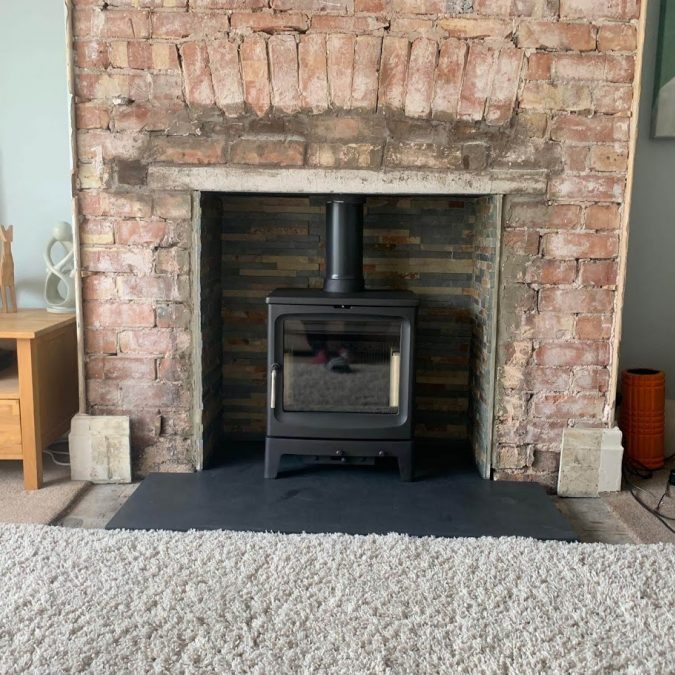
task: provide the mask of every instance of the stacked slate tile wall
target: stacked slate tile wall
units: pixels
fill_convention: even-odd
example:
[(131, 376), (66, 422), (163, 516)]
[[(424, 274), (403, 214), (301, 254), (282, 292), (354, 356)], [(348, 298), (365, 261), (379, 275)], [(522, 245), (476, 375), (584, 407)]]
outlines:
[[(613, 392), (607, 391), (617, 324), (615, 305), (627, 167), (640, 0), (144, 0), (72, 0), (78, 140), (77, 190), (82, 253), (88, 410), (92, 413), (131, 414), (135, 470), (185, 470), (195, 466), (191, 390), (193, 363), (189, 337), (192, 313), (190, 288), (192, 195), (175, 184), (148, 183), (154, 167), (198, 165), (424, 171), (463, 171), (472, 176), (510, 176), (502, 256), (494, 476), (555, 483), (563, 428), (576, 424), (607, 426), (612, 422)], [(538, 171), (546, 182), (545, 194), (526, 196), (530, 179), (523, 171)]]
[[(449, 447), (466, 442), (470, 383), (469, 370), (472, 342), (481, 340), (486, 332), (474, 330), (474, 322), (490, 320), (483, 307), (492, 307), (492, 299), (476, 297), (481, 293), (492, 293), (495, 289), (481, 281), (486, 275), (473, 269), (476, 263), (483, 269), (486, 264), (486, 247), (477, 256), (474, 243), (475, 232), (499, 227), (493, 220), (477, 225), (476, 198), (369, 197), (365, 206), (364, 239), (364, 271), (368, 289), (410, 289), (420, 296), (415, 397), (417, 415), (415, 434), (417, 438), (450, 441)], [(321, 197), (222, 196), (222, 354), (205, 368), (205, 375), (213, 372), (216, 359), (221, 358), (225, 437), (239, 439), (262, 438), (265, 432), (266, 362), (266, 321), (264, 297), (277, 287), (319, 288), (323, 285), (325, 242), (325, 200)], [(483, 388), (490, 379), (491, 373), (484, 372), (473, 383)], [(203, 222), (201, 231), (210, 242), (214, 233)], [(220, 317), (210, 311), (210, 320), (220, 322)], [(483, 355), (490, 345), (476, 347)], [(482, 208), (481, 215), (490, 217), (490, 211)], [(206, 329), (209, 336), (217, 329)], [(496, 231), (491, 241), (497, 241)]]

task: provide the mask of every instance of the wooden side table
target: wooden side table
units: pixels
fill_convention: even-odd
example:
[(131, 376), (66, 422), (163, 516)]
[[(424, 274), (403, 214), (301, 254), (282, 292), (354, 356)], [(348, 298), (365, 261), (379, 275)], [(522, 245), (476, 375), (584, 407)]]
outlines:
[(0, 314), (0, 339), (15, 339), (17, 350), (17, 366), (0, 371), (0, 460), (23, 460), (24, 489), (35, 490), (42, 486), (42, 451), (68, 431), (71, 419), (78, 409), (76, 324), (75, 314), (56, 314), (37, 309), (19, 311), (13, 314)]

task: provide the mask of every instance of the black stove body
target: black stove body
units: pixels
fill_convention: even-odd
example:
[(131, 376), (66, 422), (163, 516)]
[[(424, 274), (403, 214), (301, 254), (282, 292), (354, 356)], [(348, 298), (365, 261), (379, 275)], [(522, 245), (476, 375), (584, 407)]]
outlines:
[(323, 289), (279, 289), (268, 295), (268, 379), (265, 478), (276, 478), (282, 455), (301, 455), (344, 463), (371, 461), (379, 457), (395, 457), (403, 480), (411, 480), (413, 467), (413, 399), (415, 330), (418, 298), (409, 291), (372, 291), (363, 289), (363, 197), (334, 197), (327, 200), (326, 247), (326, 277)]

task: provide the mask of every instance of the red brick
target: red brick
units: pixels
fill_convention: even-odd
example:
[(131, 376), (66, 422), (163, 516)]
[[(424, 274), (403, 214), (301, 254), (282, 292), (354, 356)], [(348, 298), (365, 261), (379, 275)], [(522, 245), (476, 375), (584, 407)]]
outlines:
[(480, 15), (508, 15), (512, 8), (512, 0), (474, 0), (473, 7), (474, 12)]
[(579, 276), (580, 282), (583, 286), (594, 286), (615, 287), (617, 282), (618, 268), (617, 263), (613, 261), (582, 261), (580, 264), (580, 272)]
[(172, 219), (189, 219), (192, 215), (192, 202), (190, 193), (180, 192), (155, 192), (153, 196), (153, 215), (161, 218)]
[[(113, 109), (114, 131), (166, 131), (182, 113), (188, 114), (184, 103), (177, 101), (173, 104), (165, 103), (161, 107), (157, 107), (140, 104), (134, 104), (127, 106), (117, 106)], [(173, 76), (169, 78), (176, 81), (175, 97), (182, 96), (181, 78)], [(161, 99), (153, 89), (153, 99), (157, 101)]]
[(109, 9), (100, 13), (100, 20), (94, 20), (99, 29), (98, 34), (102, 37), (118, 39), (138, 39), (150, 37), (150, 27), (149, 14), (147, 11), (133, 10), (121, 10)]
[(86, 326), (92, 328), (140, 327), (152, 327), (155, 322), (155, 313), (151, 304), (143, 303), (87, 301), (84, 304), (84, 321)]
[(614, 294), (612, 290), (585, 288), (578, 289), (572, 288), (544, 288), (539, 293), (539, 311), (545, 311), (579, 313), (583, 312), (592, 313), (598, 313), (611, 311), (614, 300)]
[(535, 52), (530, 55), (528, 59), (528, 65), (526, 79), (531, 81), (542, 80), (549, 80), (551, 76), (552, 54), (550, 53)]
[(84, 335), (85, 352), (88, 354), (103, 353), (113, 354), (117, 352), (117, 332), (113, 330), (96, 330), (85, 328)]
[(270, 107), (270, 90), (267, 53), (265, 40), (259, 35), (254, 35), (243, 40), (240, 49), (241, 66), (244, 96), (246, 102), (256, 115), (261, 116), (265, 115)]
[(378, 108), (385, 111), (395, 111), (400, 112), (403, 108), (405, 98), (408, 61), (410, 46), (407, 38), (387, 36), (383, 40), (379, 81)]
[(634, 78), (635, 70), (635, 55), (608, 55), (605, 76), (606, 80), (610, 82), (623, 83), (632, 83)]
[(274, 109), (289, 114), (297, 113), (300, 108), (300, 97), (298, 89), (298, 63), (295, 37), (291, 35), (274, 35), (269, 39), (268, 44), (271, 77), (272, 103)]
[(185, 43), (181, 48), (186, 100), (190, 106), (196, 106), (209, 107), (215, 104), (214, 92), (212, 83), (206, 46), (202, 43)]
[(379, 14), (384, 13), (386, 9), (388, 0), (355, 0), (355, 5), (354, 10), (357, 12)]
[(356, 39), (354, 55), (354, 66), (351, 97), (351, 109), (367, 112), (374, 112), (377, 104), (378, 80), (381, 46), (382, 41), (379, 37), (359, 35)]
[(554, 54), (552, 57), (552, 79), (557, 80), (605, 80), (606, 76), (607, 56), (595, 54)]
[(327, 69), (329, 85), (329, 91), (331, 107), (342, 109), (349, 109), (351, 105), (351, 96), (353, 77), (354, 63), (355, 37), (350, 35), (327, 35)]
[(444, 41), (441, 46), (435, 80), (434, 94), (432, 102), (433, 117), (440, 119), (451, 119), (456, 116), (458, 107), (467, 48), (466, 42), (449, 39)]
[(597, 0), (560, 0), (560, 18), (598, 19), (596, 18), (617, 19), (634, 19), (638, 18), (640, 9), (640, 0), (604, 0), (600, 2)]
[(120, 332), (119, 337), (120, 350), (125, 353), (152, 355), (158, 356), (174, 352), (177, 346), (176, 333), (173, 329), (150, 328), (145, 330), (125, 331)]
[(524, 109), (545, 110), (574, 111), (589, 110), (592, 104), (590, 85), (572, 82), (566, 83), (553, 83), (541, 81), (532, 81), (525, 84), (520, 101), (520, 107)]
[(597, 204), (589, 206), (586, 210), (585, 221), (585, 228), (593, 230), (614, 230), (619, 228), (620, 224), (620, 212), (618, 204)]
[(606, 24), (602, 25), (598, 28), (597, 43), (599, 51), (621, 51), (634, 52), (637, 46), (637, 32), (635, 26), (628, 24), (618, 24)]
[(535, 349), (534, 358), (537, 364), (549, 366), (578, 366), (591, 365), (606, 366), (609, 362), (609, 347), (608, 343), (589, 341), (576, 341), (574, 342), (544, 342)]
[(122, 404), (132, 409), (152, 409), (168, 407), (179, 407), (187, 404), (190, 394), (185, 387), (177, 383), (162, 383), (156, 382), (139, 384), (131, 382), (124, 385), (122, 393)]
[(606, 398), (600, 395), (582, 394), (574, 396), (558, 394), (535, 394), (532, 403), (532, 412), (535, 417), (556, 418), (601, 418)]
[(208, 55), (210, 65), (216, 105), (229, 117), (240, 116), (244, 111), (244, 95), (239, 62), (238, 47), (236, 43), (226, 40), (219, 40), (208, 43)]
[(81, 256), (83, 269), (92, 272), (111, 272), (116, 273), (123, 272), (146, 273), (150, 272), (152, 268), (152, 250), (145, 248), (113, 247), (93, 247), (87, 246), (82, 248)]
[(487, 38), (496, 39), (501, 38), (505, 39), (510, 38), (513, 32), (514, 26), (513, 20), (495, 19), (486, 19), (471, 17), (452, 17), (454, 18), (440, 19), (437, 23), (438, 28), (446, 33), (448, 36), (464, 40), (468, 39)]
[(594, 50), (596, 45), (594, 32), (592, 26), (586, 23), (573, 23), (542, 21), (535, 22), (522, 22), (517, 33), (517, 43), (519, 47), (581, 51)]
[(590, 146), (574, 145), (569, 145), (565, 144), (562, 149), (563, 153), (563, 162), (565, 169), (569, 172), (586, 172), (588, 169), (588, 163), (590, 152)]
[(382, 145), (365, 143), (312, 143), (308, 145), (307, 156), (307, 165), (329, 168), (349, 168), (373, 169), (381, 167), (382, 157)]
[(302, 107), (306, 109), (310, 109), (312, 113), (324, 112), (328, 106), (328, 86), (326, 64), (326, 41), (325, 36), (312, 34), (301, 36), (298, 49), (299, 73), (299, 85)]
[(227, 141), (222, 138), (209, 138), (193, 136), (158, 136), (153, 138), (151, 148), (152, 159), (156, 161), (180, 164), (220, 164), (224, 163), (227, 146)]
[(593, 106), (596, 112), (607, 114), (630, 114), (633, 100), (633, 89), (632, 85), (611, 84), (599, 84), (592, 89)]
[(424, 38), (419, 38), (412, 43), (407, 76), (405, 104), (405, 114), (409, 117), (428, 117), (431, 111), (431, 102), (434, 84), (434, 76), (437, 54), (437, 42)]
[(571, 232), (546, 234), (543, 238), (543, 248), (545, 256), (551, 258), (612, 258), (618, 254), (618, 237), (611, 233)]
[(80, 241), (81, 245), (102, 245), (114, 243), (113, 228), (109, 219), (89, 218), (83, 218), (80, 227)]
[(301, 166), (304, 162), (304, 153), (305, 145), (303, 141), (285, 140), (261, 140), (253, 139), (240, 139), (232, 145), (230, 159), (233, 164), (284, 166)]
[(220, 36), (226, 36), (229, 29), (229, 18), (226, 13), (212, 12), (208, 13), (180, 12), (156, 12), (151, 15), (151, 27), (152, 37), (166, 39), (173, 39), (190, 38), (194, 40), (200, 38), (210, 38)]
[(89, 405), (117, 405), (119, 402), (119, 385), (117, 382), (98, 380), (92, 380), (88, 379), (86, 383), (86, 389), (87, 401)]
[(458, 169), (462, 167), (462, 159), (461, 152), (455, 147), (442, 146), (435, 143), (422, 143), (389, 141), (385, 149), (384, 164), (389, 167), (407, 167), (441, 169)]
[(163, 221), (149, 221), (123, 220), (114, 223), (114, 234), (116, 243), (122, 245), (141, 245), (158, 246), (165, 238), (167, 231), (167, 224)]
[(187, 276), (163, 275), (159, 276), (121, 275), (116, 278), (117, 294), (121, 300), (136, 300), (140, 299), (170, 301), (178, 301), (185, 300), (188, 293)]
[(77, 129), (103, 129), (108, 128), (110, 121), (110, 114), (106, 106), (89, 103), (82, 103), (76, 105), (76, 119)]
[(139, 75), (96, 73), (79, 73), (75, 80), (76, 95), (81, 100), (96, 100), (101, 99), (107, 102), (113, 99), (129, 99), (139, 102), (147, 101), (150, 96), (150, 80), (147, 74)]
[(488, 124), (495, 125), (502, 125), (509, 121), (513, 112), (518, 86), (523, 57), (523, 50), (506, 48), (500, 51), (497, 61), (491, 90), (487, 104), (487, 108), (485, 117)]
[(446, 0), (391, 0), (393, 13), (408, 14), (443, 14), (446, 10)]
[(78, 68), (107, 68), (110, 63), (109, 56), (109, 46), (107, 42), (99, 40), (78, 40), (75, 44), (75, 63)]
[(538, 229), (570, 229), (577, 228), (581, 223), (582, 210), (580, 206), (571, 204), (550, 204), (540, 201), (519, 201), (515, 199), (509, 202), (507, 213), (507, 224), (512, 227), (524, 227)]
[(617, 144), (613, 145), (595, 145), (591, 147), (589, 168), (595, 171), (618, 172), (622, 172), (626, 171), (628, 163), (628, 150), (626, 144)]
[(267, 8), (270, 0), (190, 0), (191, 7), (199, 9), (217, 9), (234, 10)]
[(589, 314), (585, 315), (579, 315), (576, 320), (575, 333), (576, 338), (582, 340), (606, 340), (611, 336), (612, 328), (612, 319), (611, 315), (597, 314)]
[(574, 374), (572, 382), (572, 391), (592, 391), (605, 394), (608, 390), (609, 380), (609, 371), (605, 368), (581, 368)]
[(551, 127), (551, 139), (578, 142), (607, 142), (628, 140), (629, 128), (629, 118), (620, 118), (597, 115), (590, 117), (586, 117), (579, 115), (562, 115), (553, 119)]
[(88, 274), (82, 278), (82, 297), (86, 300), (98, 300), (115, 299), (117, 294), (116, 290), (114, 277), (104, 274)]
[(358, 17), (348, 16), (339, 16), (317, 15), (312, 17), (311, 26), (312, 31), (318, 32), (337, 33), (354, 33), (360, 35), (364, 35), (369, 33), (374, 34), (381, 35), (387, 26), (387, 22), (372, 16), (362, 16)]
[(353, 0), (271, 0), (271, 9), (278, 11), (286, 11), (293, 10), (298, 11), (319, 12), (327, 11), (334, 12), (348, 12), (352, 10), (353, 6)]
[(233, 14), (231, 18), (231, 28), (233, 32), (256, 32), (275, 33), (293, 31), (304, 32), (309, 28), (307, 18), (304, 14), (292, 14), (288, 13), (280, 14), (276, 14), (264, 12), (255, 12), (257, 13)]
[(505, 249), (512, 253), (524, 255), (537, 255), (539, 251), (540, 241), (540, 236), (538, 232), (523, 230), (506, 230), (503, 235), (503, 244)]
[(524, 279), (527, 283), (531, 283), (547, 285), (570, 284), (574, 282), (577, 270), (575, 261), (569, 260), (549, 260), (539, 258), (532, 261), (525, 270)]
[(573, 331), (573, 321), (574, 317), (570, 314), (565, 314), (554, 312), (545, 312), (537, 314), (530, 314), (524, 315), (520, 323), (519, 330), (519, 334), (522, 338), (539, 339), (565, 339), (571, 336)]
[(79, 195), (80, 214), (87, 216), (107, 216), (141, 218), (150, 216), (152, 197), (148, 194), (81, 191)]
[(557, 177), (552, 179), (549, 184), (549, 193), (553, 198), (576, 199), (588, 201), (612, 201), (617, 202), (623, 199), (625, 184), (625, 176), (611, 176), (600, 174), (586, 174)]
[(495, 58), (495, 50), (478, 42), (474, 42), (470, 44), (466, 63), (458, 107), (458, 118), (476, 121), (482, 120), (488, 93), (485, 83), (491, 81)]
[(87, 363), (87, 376), (91, 378), (111, 380), (141, 380), (152, 381), (156, 377), (154, 360), (143, 358), (128, 358), (115, 356), (113, 357), (101, 357), (89, 359)]

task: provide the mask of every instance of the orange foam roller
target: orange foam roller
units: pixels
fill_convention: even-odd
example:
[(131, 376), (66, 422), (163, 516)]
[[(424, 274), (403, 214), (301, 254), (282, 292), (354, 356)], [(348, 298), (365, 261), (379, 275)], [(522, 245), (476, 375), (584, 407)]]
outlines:
[(620, 408), (619, 425), (623, 434), (624, 447), (627, 458), (636, 466), (654, 470), (663, 467), (664, 463), (665, 401), (665, 374), (660, 371), (648, 369), (630, 369), (622, 372), (622, 400)]

